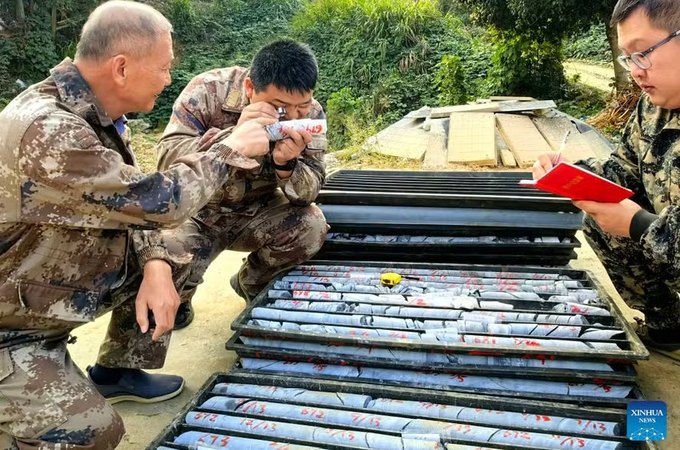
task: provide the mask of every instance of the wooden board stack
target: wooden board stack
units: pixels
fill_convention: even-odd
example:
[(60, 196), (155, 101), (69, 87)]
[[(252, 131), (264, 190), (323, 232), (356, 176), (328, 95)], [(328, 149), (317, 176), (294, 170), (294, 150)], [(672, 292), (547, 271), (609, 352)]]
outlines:
[(492, 167), (496, 166), (530, 168), (540, 154), (558, 150), (568, 130), (570, 135), (561, 154), (571, 162), (590, 157), (606, 157), (611, 150), (605, 140), (594, 130), (583, 130), (582, 126), (578, 127), (570, 117), (557, 111), (555, 103), (549, 100), (538, 100), (528, 97), (492, 97), (470, 104), (431, 108), (425, 107), (407, 114), (403, 119), (382, 131), (373, 140), (373, 151), (396, 156), (423, 160), (426, 168), (435, 169), (446, 168), (449, 164)]

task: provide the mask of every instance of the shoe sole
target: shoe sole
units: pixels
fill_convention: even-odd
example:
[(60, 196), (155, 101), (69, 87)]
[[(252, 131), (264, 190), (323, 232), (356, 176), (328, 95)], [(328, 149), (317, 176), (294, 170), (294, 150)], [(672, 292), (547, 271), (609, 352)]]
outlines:
[(177, 324), (176, 322), (173, 328), (173, 331), (175, 331), (183, 329), (190, 325), (193, 321), (194, 317), (194, 313), (192, 312), (190, 316), (188, 316), (188, 320), (185, 320), (184, 322)]
[(173, 398), (177, 396), (182, 392), (185, 385), (184, 380), (181, 386), (177, 390), (162, 396), (147, 398), (142, 397), (128, 394), (129, 395), (124, 395), (109, 397), (105, 397), (110, 404), (114, 404), (126, 401), (130, 401), (145, 404), (150, 404), (162, 402)]

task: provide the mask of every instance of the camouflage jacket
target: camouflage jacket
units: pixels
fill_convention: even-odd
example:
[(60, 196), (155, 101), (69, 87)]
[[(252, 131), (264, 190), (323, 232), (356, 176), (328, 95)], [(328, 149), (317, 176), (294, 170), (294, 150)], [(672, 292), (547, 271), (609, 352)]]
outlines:
[(50, 77), (21, 93), (0, 114), (0, 343), (6, 343), (34, 330), (71, 327), (80, 322), (92, 320), (100, 310), (109, 291), (122, 283), (126, 275), (128, 252), (135, 251), (141, 265), (150, 258), (159, 258), (174, 261), (164, 248), (158, 231), (142, 231), (181, 224), (206, 203), (227, 178), (230, 166), (252, 167), (252, 163), (222, 144), (215, 144), (210, 152), (186, 156), (172, 170), (146, 175), (137, 168), (134, 155), (117, 130), (114, 123), (104, 112), (76, 67), (67, 59), (53, 69)]
[[(249, 103), (243, 83), (248, 74), (248, 69), (239, 67), (210, 70), (193, 78), (175, 102), (172, 115), (158, 146), (159, 169), (168, 168), (183, 155), (195, 152), (202, 145), (204, 139), (217, 131), (227, 129), (236, 125), (242, 111)], [(210, 203), (230, 211), (236, 211), (247, 214), (255, 214), (259, 205), (258, 200), (269, 197), (277, 188), (281, 189), (292, 204), (307, 205), (315, 199), (325, 179), (324, 152), (326, 148), (326, 136), (318, 136), (304, 151), (290, 177), (284, 180), (280, 179), (273, 168), (270, 155), (255, 159), (258, 165), (256, 169), (246, 170), (236, 167), (231, 169), (227, 183)], [(315, 99), (308, 118), (318, 119), (326, 117), (320, 105)]]
[(653, 260), (680, 268), (680, 109), (670, 110), (655, 107), (647, 96), (643, 94), (634, 113), (625, 128), (622, 142), (607, 160), (601, 161), (592, 158), (579, 163), (599, 174), (634, 191), (633, 200), (655, 216), (641, 238), (644, 253)]

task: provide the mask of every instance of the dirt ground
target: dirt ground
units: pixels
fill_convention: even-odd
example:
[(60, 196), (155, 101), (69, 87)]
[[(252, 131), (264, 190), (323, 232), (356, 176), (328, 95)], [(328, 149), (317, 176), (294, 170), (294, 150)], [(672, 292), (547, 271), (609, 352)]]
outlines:
[[(115, 405), (116, 410), (123, 416), (128, 431), (118, 449), (125, 450), (137, 450), (145, 448), (174, 418), (213, 372), (230, 370), (236, 359), (235, 354), (225, 350), (224, 345), (231, 335), (230, 322), (245, 308), (245, 303), (231, 289), (228, 282), (229, 276), (237, 270), (244, 254), (224, 251), (210, 268), (194, 299), (196, 318), (190, 327), (174, 333), (168, 358), (162, 372), (178, 374), (186, 378), (186, 387), (183, 393), (175, 399), (155, 405), (144, 405), (128, 402)], [(669, 438), (658, 446), (664, 450), (677, 449), (680, 439), (680, 364), (657, 354), (652, 354), (650, 360), (638, 364), (639, 381), (645, 397), (651, 400), (665, 400), (668, 404)], [(108, 315), (77, 330), (78, 341), (70, 347), (73, 358), (82, 369), (94, 362), (108, 322)], [(627, 310), (615, 292), (603, 268), (586, 244), (578, 252), (578, 259), (570, 264), (575, 268), (590, 271), (612, 296)], [(629, 309), (628, 318), (633, 316)], [(578, 237), (584, 243), (583, 236)]]
[(565, 74), (569, 77), (578, 75), (580, 82), (587, 85), (598, 89), (609, 94), (612, 90), (612, 86), (614, 75), (614, 71), (611, 65), (599, 65), (590, 63), (583, 61), (571, 60), (564, 63)]

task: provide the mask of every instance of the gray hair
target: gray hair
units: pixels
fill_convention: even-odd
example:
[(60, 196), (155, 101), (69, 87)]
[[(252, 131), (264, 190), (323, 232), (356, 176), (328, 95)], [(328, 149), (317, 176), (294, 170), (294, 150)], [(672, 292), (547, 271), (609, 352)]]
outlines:
[(615, 6), (612, 14), (611, 25), (615, 26), (624, 21), (635, 11), (639, 8), (642, 8), (649, 18), (650, 22), (656, 27), (663, 29), (671, 33), (680, 30), (680, 1), (676, 0), (619, 0)]
[(164, 34), (172, 31), (172, 25), (160, 12), (148, 5), (131, 1), (113, 0), (102, 4), (92, 12), (83, 27), (80, 40), (77, 45), (75, 60), (84, 59), (98, 61), (120, 54), (130, 55), (139, 57), (146, 56), (156, 41)]

